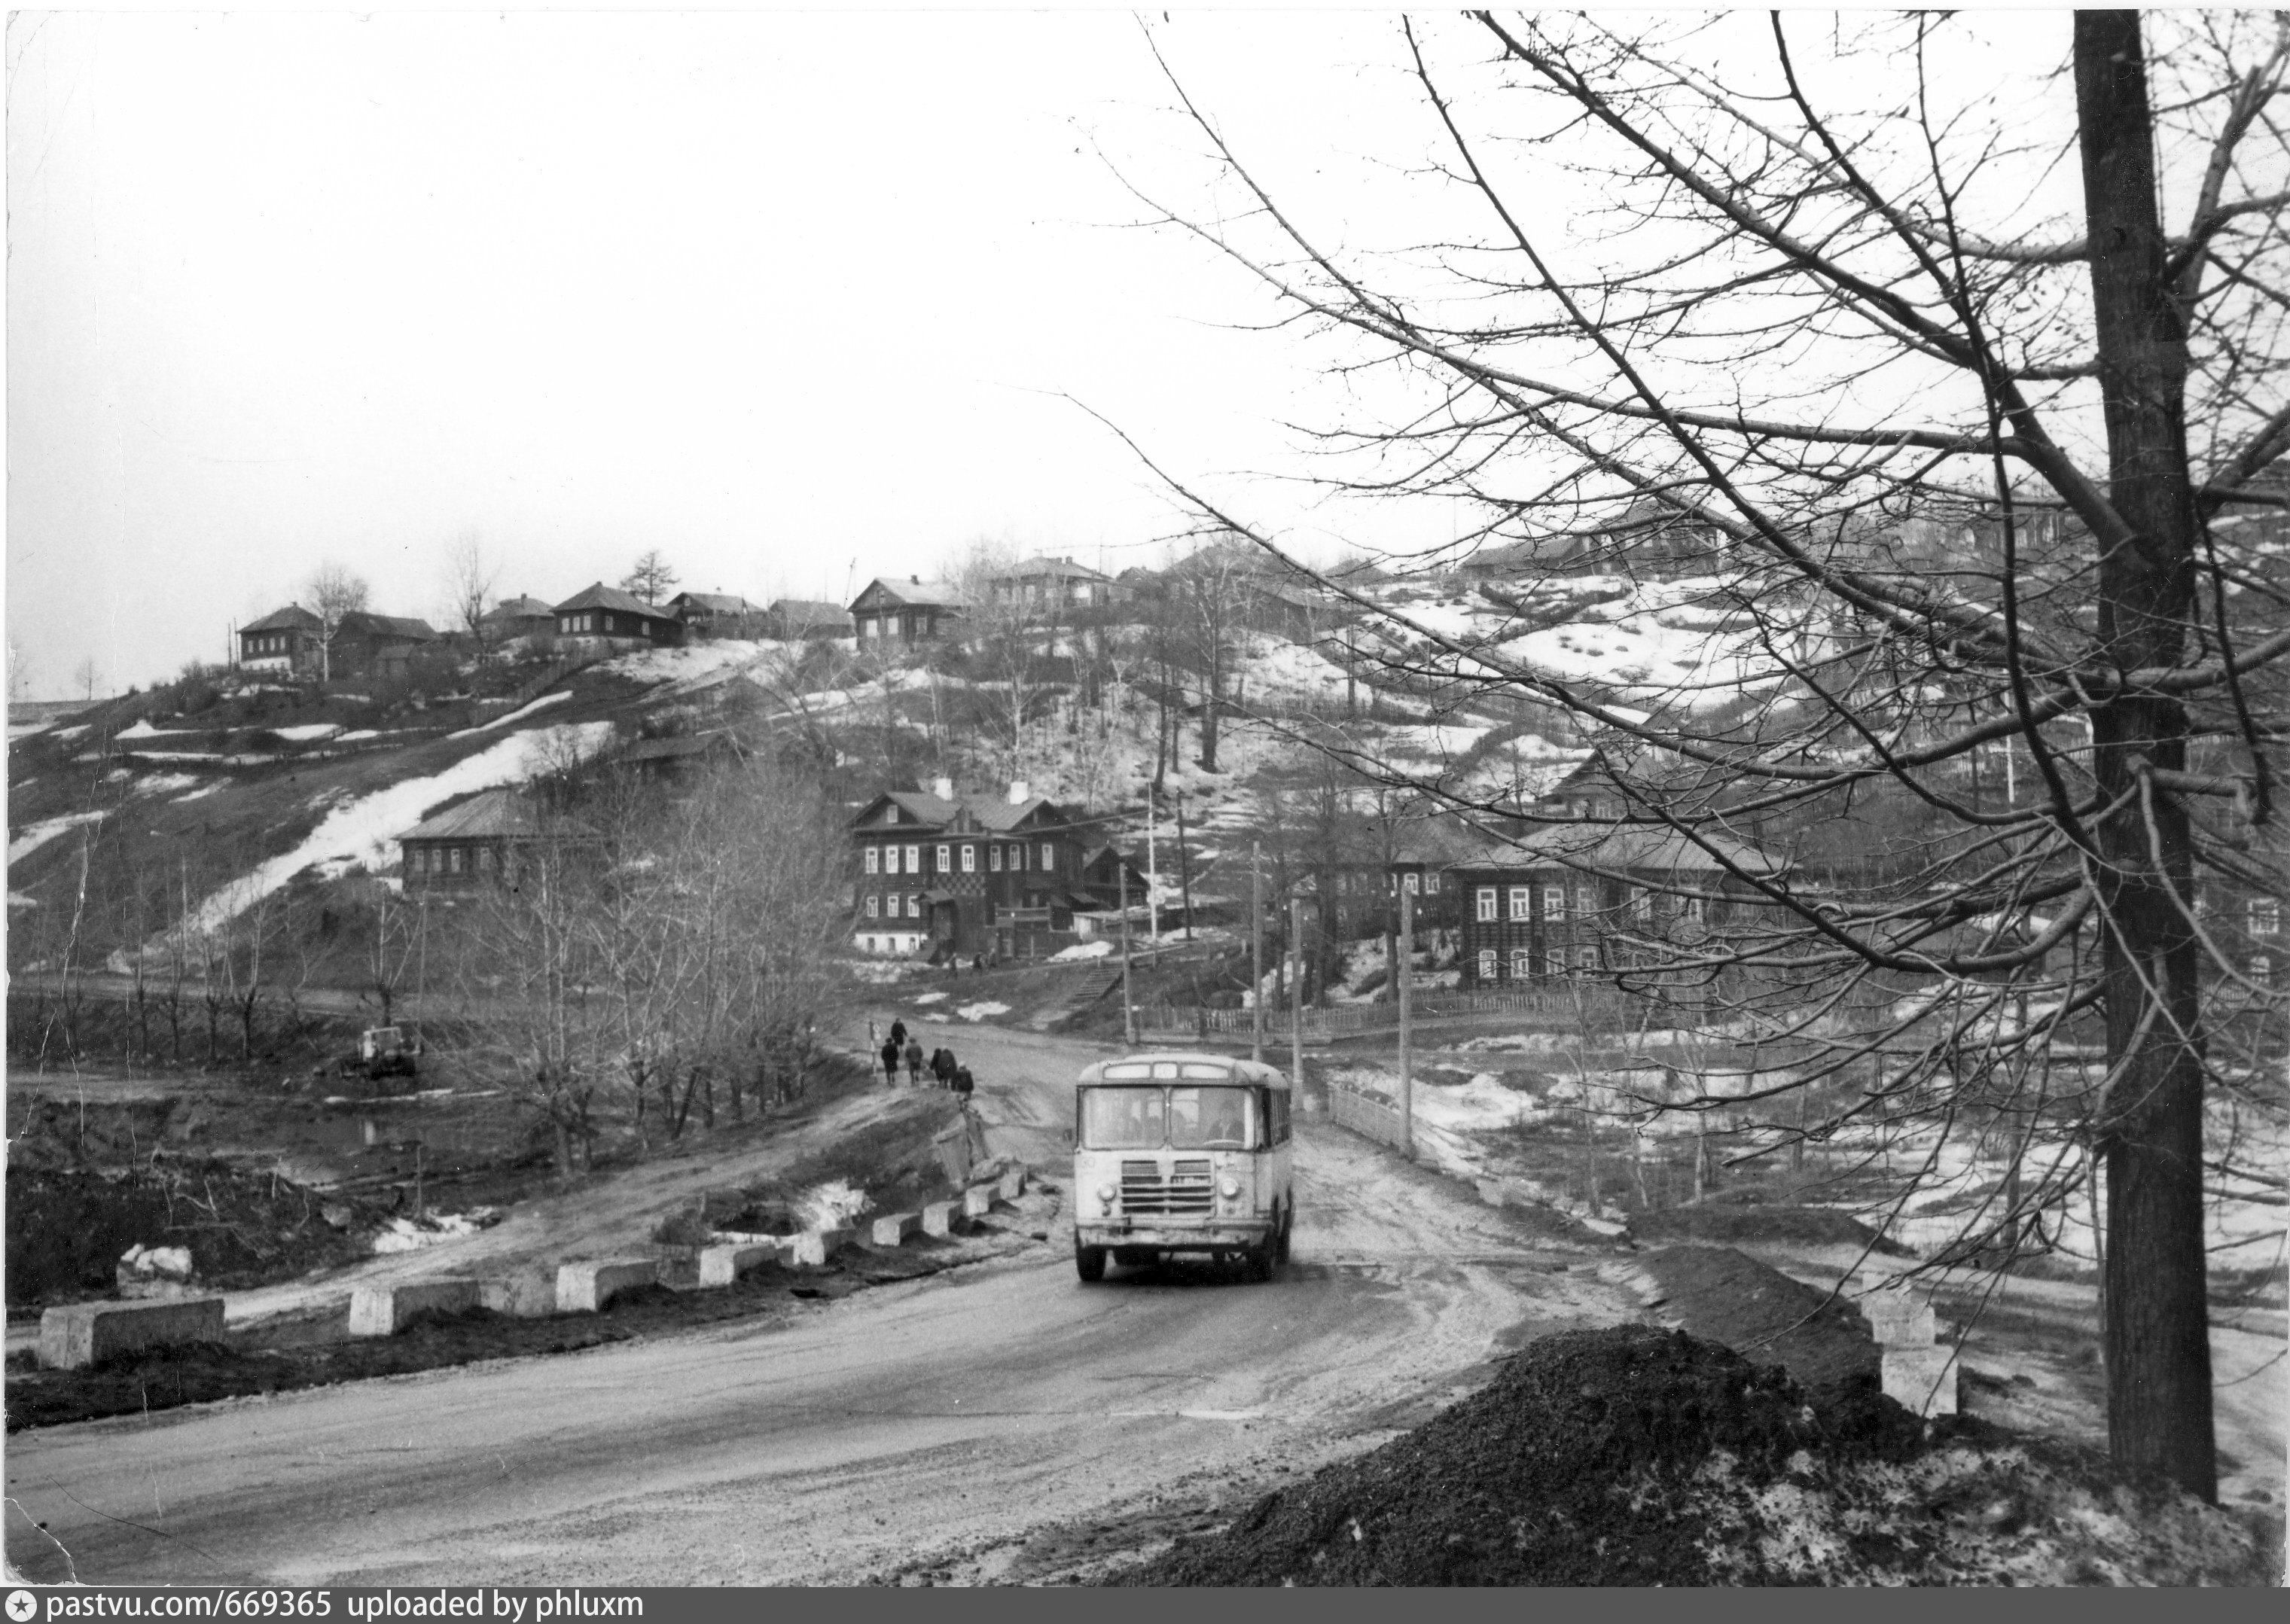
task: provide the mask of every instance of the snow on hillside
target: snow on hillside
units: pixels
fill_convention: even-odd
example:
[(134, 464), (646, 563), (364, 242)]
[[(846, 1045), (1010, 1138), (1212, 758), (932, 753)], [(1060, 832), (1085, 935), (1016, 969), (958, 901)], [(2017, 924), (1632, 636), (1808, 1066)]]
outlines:
[[(460, 739), (496, 731), (510, 724), (529, 716), (542, 709), (568, 700), (572, 697), (570, 691), (558, 691), (540, 696), (528, 703), (499, 717), (449, 734), (449, 738)], [(375, 736), (368, 731), (354, 734), (344, 734), (345, 739), (362, 739)]]
[(61, 816), (29, 825), (9, 842), (5, 861), (11, 867), (43, 845), (75, 827), (98, 820), (106, 814), (100, 811), (92, 811)]
[(727, 681), (764, 660), (783, 655), (798, 645), (773, 641), (718, 639), (684, 646), (645, 650), (606, 660), (595, 668), (605, 674), (649, 684), (671, 685), (670, 693), (695, 692)]
[(268, 860), (207, 897), (187, 923), (192, 931), (216, 931), (307, 868), (316, 868), (323, 877), (332, 878), (353, 869), (380, 870), (395, 862), (394, 838), (417, 823), (432, 808), (449, 799), (490, 788), (523, 781), (564, 763), (594, 756), (613, 734), (610, 721), (523, 730), (430, 777), (404, 780), (336, 807), (295, 849)]

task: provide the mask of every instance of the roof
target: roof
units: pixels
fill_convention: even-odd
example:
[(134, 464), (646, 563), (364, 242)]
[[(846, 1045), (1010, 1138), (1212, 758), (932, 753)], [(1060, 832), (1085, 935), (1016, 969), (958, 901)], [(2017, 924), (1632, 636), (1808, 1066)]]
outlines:
[(876, 577), (853, 600), (853, 609), (873, 599), (896, 606), (927, 606), (961, 608), (969, 606), (969, 597), (951, 583), (941, 581), (899, 580)]
[(669, 600), (668, 607), (683, 609), (687, 612), (696, 608), (709, 614), (741, 615), (763, 613), (762, 610), (739, 595), (713, 593), (685, 592)]
[(1701, 831), (1697, 841), (1665, 825), (1623, 825), (1588, 820), (1560, 822), (1532, 828), (1512, 843), (1491, 847), (1480, 854), (1445, 865), (1446, 871), (1546, 868), (1554, 861), (1601, 869), (1724, 872), (1719, 856), (1743, 873), (1777, 875), (1787, 864), (1753, 845), (1718, 833)]
[(399, 638), (415, 641), (429, 641), (436, 639), (439, 634), (424, 620), (417, 618), (387, 616), (365, 612), (344, 614), (337, 624), (337, 634), (364, 632), (376, 636)]
[(291, 604), (239, 628), (242, 633), (299, 629), (316, 630), (322, 629), (323, 623), (317, 615), (298, 605)]
[(997, 833), (1013, 831), (1037, 809), (1060, 813), (1054, 804), (1041, 796), (1013, 804), (1005, 798), (988, 795), (959, 796), (950, 800), (921, 791), (889, 791), (872, 798), (853, 820), (853, 828), (864, 827), (869, 817), (884, 800), (891, 801), (913, 816), (922, 827), (941, 828), (955, 821), (959, 813), (966, 810), (983, 832)]
[(625, 591), (606, 586), (599, 580), (568, 600), (553, 606), (552, 613), (596, 609), (636, 614), (656, 620), (671, 620), (675, 618), (660, 607), (642, 602)]
[(548, 604), (529, 596), (519, 596), (502, 600), (481, 619), (484, 621), (553, 617), (555, 611)]
[[(1182, 1079), (1184, 1067), (1215, 1068), (1232, 1081), (1285, 1090), (1291, 1085), (1287, 1074), (1263, 1063), (1195, 1050), (1184, 1051), (1146, 1051), (1094, 1063), (1085, 1069), (1077, 1080), (1082, 1084), (1131, 1081), (1175, 1082)], [(1148, 1068), (1147, 1076), (1129, 1073), (1132, 1067)], [(1165, 1064), (1172, 1068), (1162, 1076), (1150, 1075)], [(1214, 1081), (1196, 1074), (1192, 1081)]]
[(769, 612), (791, 623), (820, 625), (847, 623), (849, 617), (848, 612), (843, 604), (825, 601), (781, 598), (772, 603)]
[(1094, 569), (1075, 564), (1070, 558), (1037, 556), (1019, 562), (997, 576), (996, 580), (1016, 580), (1045, 577), (1108, 582), (1110, 579)]
[(468, 801), (434, 815), (396, 837), (398, 841), (495, 838), (535, 839), (549, 835), (597, 839), (596, 831), (572, 819), (552, 819), (545, 825), (530, 800), (508, 788), (496, 788), (481, 793)]

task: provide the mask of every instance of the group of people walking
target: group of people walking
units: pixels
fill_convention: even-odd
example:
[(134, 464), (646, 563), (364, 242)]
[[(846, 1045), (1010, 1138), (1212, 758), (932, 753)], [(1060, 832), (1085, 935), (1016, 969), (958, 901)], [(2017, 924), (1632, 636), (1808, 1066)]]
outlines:
[(902, 1020), (894, 1020), (878, 1052), (888, 1087), (897, 1087), (901, 1066), (905, 1067), (911, 1086), (921, 1086), (926, 1070), (937, 1086), (951, 1090), (967, 1102), (975, 1084), (969, 1068), (958, 1063), (950, 1050), (941, 1045), (926, 1057), (917, 1036), (910, 1036)]

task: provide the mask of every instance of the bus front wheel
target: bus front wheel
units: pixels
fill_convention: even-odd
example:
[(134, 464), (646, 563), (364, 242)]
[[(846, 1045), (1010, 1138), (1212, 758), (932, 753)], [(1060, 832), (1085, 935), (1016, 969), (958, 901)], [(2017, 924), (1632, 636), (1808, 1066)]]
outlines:
[(1077, 1244), (1075, 1256), (1077, 1271), (1080, 1280), (1085, 1283), (1097, 1283), (1103, 1280), (1107, 1267), (1107, 1251), (1104, 1247), (1086, 1246)]
[(1278, 1242), (1276, 1234), (1268, 1234), (1261, 1244), (1252, 1248), (1245, 1254), (1245, 1265), (1247, 1279), (1256, 1283), (1270, 1282), (1274, 1277), (1279, 1258)]
[(1274, 1260), (1277, 1265), (1285, 1265), (1290, 1260), (1290, 1245), (1293, 1225), (1293, 1205), (1283, 1208), (1280, 1213), (1274, 1254)]

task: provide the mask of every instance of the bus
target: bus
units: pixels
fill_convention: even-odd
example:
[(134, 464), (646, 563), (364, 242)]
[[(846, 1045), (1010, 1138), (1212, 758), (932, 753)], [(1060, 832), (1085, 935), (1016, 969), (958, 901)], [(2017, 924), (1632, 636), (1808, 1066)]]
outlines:
[(1109, 1260), (1125, 1265), (1149, 1263), (1179, 1252), (1242, 1260), (1253, 1280), (1268, 1281), (1287, 1259), (1294, 1213), (1290, 1086), (1285, 1075), (1264, 1064), (1194, 1052), (1137, 1054), (1092, 1065), (1077, 1082), (1073, 1200), (1077, 1271), (1085, 1284), (1102, 1281)]

